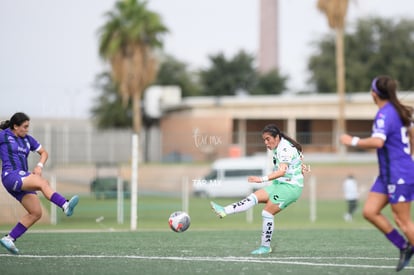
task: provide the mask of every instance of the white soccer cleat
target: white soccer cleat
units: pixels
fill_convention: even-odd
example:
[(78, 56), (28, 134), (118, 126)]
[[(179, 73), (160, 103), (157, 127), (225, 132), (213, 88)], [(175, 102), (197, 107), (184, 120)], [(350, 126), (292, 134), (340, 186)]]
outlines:
[(211, 201), (210, 203), (211, 207), (218, 217), (222, 218), (226, 216), (227, 214), (225, 212), (224, 207), (221, 206)]
[(0, 239), (0, 241), (1, 245), (7, 249), (10, 253), (15, 254), (19, 254), (19, 251), (15, 245), (13, 241), (10, 237), (6, 236)]
[(75, 207), (78, 203), (79, 201), (79, 197), (77, 195), (73, 196), (68, 202), (68, 204), (67, 206), (64, 210), (64, 212), (66, 215), (67, 216), (71, 216), (73, 213)]
[(251, 252), (251, 254), (255, 255), (268, 254), (272, 252), (272, 251), (271, 247), (264, 246), (260, 246), (259, 248)]

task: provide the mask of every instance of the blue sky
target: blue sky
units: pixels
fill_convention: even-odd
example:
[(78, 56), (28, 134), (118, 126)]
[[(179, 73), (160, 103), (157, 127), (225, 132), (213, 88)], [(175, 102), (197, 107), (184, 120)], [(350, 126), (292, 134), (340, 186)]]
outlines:
[[(115, 0), (39, 0), (35, 1), (17, 0), (0, 0), (0, 94), (0, 119), (9, 118), (15, 111), (24, 111), (32, 117), (86, 118), (96, 93), (93, 88), (94, 77), (109, 67), (99, 59), (97, 30), (104, 22), (104, 13), (113, 7)], [(208, 66), (208, 55), (223, 52), (230, 57), (241, 49), (254, 54), (258, 50), (259, 32), (259, 0), (202, 0), (198, 1), (186, 0), (149, 0), (149, 8), (161, 15), (170, 32), (164, 39), (164, 51), (187, 63), (194, 69)], [(290, 76), (289, 88), (294, 91), (305, 87), (307, 78), (306, 67), (307, 59), (313, 51), (310, 43), (330, 31), (327, 26), (326, 19), (316, 8), (316, 0), (279, 0), (280, 69), (282, 73)], [(414, 11), (414, 1), (398, 0), (355, 0), (350, 2), (347, 21), (350, 25), (357, 18), (365, 16), (376, 15), (387, 17), (414, 17), (408, 13)]]

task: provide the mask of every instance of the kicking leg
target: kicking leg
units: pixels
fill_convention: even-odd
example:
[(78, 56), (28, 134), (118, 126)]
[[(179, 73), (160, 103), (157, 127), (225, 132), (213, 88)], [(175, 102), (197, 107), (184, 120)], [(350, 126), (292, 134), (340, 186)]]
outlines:
[(211, 207), (218, 217), (222, 218), (226, 216), (226, 215), (231, 214), (242, 212), (247, 210), (251, 208), (257, 204), (258, 200), (255, 194), (253, 193), (249, 195), (249, 196), (238, 202), (228, 205), (224, 207), (214, 202), (210, 202)]

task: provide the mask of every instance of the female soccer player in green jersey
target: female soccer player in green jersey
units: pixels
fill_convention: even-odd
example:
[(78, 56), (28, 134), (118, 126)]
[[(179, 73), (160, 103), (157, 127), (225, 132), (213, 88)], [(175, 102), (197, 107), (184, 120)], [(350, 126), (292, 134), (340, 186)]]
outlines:
[(259, 203), (265, 204), (262, 214), (263, 221), (262, 226), (261, 246), (250, 253), (255, 254), (266, 254), (272, 251), (270, 246), (274, 228), (274, 215), (280, 212), (300, 197), (303, 189), (302, 156), (302, 149), (301, 145), (289, 137), (284, 135), (275, 125), (271, 124), (264, 127), (262, 133), (262, 137), (268, 150), (273, 150), (273, 159), (274, 169), (270, 174), (261, 177), (257, 176), (248, 176), (248, 182), (254, 182), (258, 183), (263, 182), (272, 181), (272, 184), (256, 191), (240, 201), (223, 207), (211, 201), (210, 203), (213, 210), (221, 219), (227, 215), (242, 212), (247, 210)]

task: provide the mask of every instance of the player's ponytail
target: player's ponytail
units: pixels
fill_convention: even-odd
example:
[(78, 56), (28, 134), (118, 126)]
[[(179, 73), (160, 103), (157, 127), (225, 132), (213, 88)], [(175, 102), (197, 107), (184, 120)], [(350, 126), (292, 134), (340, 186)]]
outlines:
[(6, 121), (1, 121), (0, 124), (0, 128), (1, 130), (5, 130), (5, 129), (9, 128), (10, 122), (9, 120), (4, 120)]
[(386, 99), (396, 108), (399, 115), (402, 121), (404, 126), (409, 127), (413, 121), (412, 118), (413, 111), (414, 109), (410, 106), (403, 105), (399, 100), (397, 96), (397, 81), (390, 77), (385, 75), (381, 76), (377, 76), (372, 82), (371, 86), (371, 90), (378, 95), (381, 99)]
[(0, 124), (0, 129), (4, 130), (8, 128), (13, 129), (14, 125), (20, 126), (21, 125), (26, 121), (30, 121), (30, 120), (29, 116), (24, 113), (20, 112), (16, 113), (10, 118), (10, 120), (1, 121)]
[(273, 137), (280, 136), (278, 137), (283, 138), (287, 140), (300, 152), (302, 152), (302, 146), (296, 141), (290, 137), (281, 132), (279, 128), (277, 128), (277, 126), (273, 124), (268, 124), (270, 125), (266, 125), (262, 131), (262, 135), (264, 133), (268, 133)]

